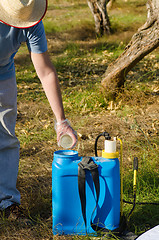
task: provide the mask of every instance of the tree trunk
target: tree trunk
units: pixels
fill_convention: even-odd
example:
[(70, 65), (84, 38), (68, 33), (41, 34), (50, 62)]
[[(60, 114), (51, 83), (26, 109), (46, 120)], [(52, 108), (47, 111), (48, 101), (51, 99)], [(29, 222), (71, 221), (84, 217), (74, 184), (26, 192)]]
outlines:
[(148, 14), (147, 15), (147, 20), (145, 24), (140, 28), (138, 30), (134, 35), (122, 54), (113, 63), (109, 65), (105, 73), (104, 78), (101, 83), (107, 96), (110, 97), (114, 97), (120, 89), (124, 86), (125, 78), (128, 72), (142, 59), (156, 48), (159, 46), (159, 0), (148, 0), (147, 5)]
[(110, 23), (108, 15), (106, 6), (109, 1), (110, 0), (87, 0), (88, 5), (93, 15), (95, 22), (95, 31), (97, 35), (97, 36), (101, 36), (105, 34), (110, 34), (111, 30), (110, 27)]

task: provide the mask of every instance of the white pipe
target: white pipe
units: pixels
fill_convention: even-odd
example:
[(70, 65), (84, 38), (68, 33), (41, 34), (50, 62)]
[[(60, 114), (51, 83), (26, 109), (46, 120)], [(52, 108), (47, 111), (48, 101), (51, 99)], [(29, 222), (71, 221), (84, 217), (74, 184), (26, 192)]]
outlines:
[(116, 152), (116, 137), (115, 140), (111, 141), (113, 140), (105, 140), (105, 152), (108, 153), (112, 153)]

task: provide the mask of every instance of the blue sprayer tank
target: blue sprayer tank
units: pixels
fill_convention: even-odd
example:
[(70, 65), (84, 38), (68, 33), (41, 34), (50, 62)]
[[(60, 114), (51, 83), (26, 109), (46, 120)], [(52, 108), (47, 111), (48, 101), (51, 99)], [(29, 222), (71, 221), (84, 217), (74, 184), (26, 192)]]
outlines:
[(92, 157), (93, 160), (98, 166), (100, 189), (99, 200), (97, 204), (96, 199), (96, 193), (95, 189), (90, 172), (86, 172), (86, 224), (85, 224), (82, 213), (78, 187), (78, 165), (81, 161), (83, 157), (78, 156), (78, 152), (71, 150), (60, 150), (55, 152), (52, 165), (52, 205), (53, 227), (53, 234), (71, 234), (84, 235), (87, 233), (95, 235), (95, 231), (92, 228), (90, 222), (93, 221), (93, 224), (97, 225), (103, 228), (104, 227), (109, 230), (113, 230), (119, 227), (120, 217), (120, 178), (119, 161), (115, 154), (113, 158), (101, 157)]

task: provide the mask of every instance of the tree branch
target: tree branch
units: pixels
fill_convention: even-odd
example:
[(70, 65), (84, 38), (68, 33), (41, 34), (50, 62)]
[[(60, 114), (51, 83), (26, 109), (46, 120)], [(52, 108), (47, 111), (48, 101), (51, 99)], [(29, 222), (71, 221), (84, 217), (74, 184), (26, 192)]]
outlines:
[[(157, 14), (156, 16), (156, 8), (152, 12), (152, 5), (149, 5), (151, 10), (151, 17), (149, 16), (146, 23), (134, 34), (131, 40), (127, 46), (126, 47), (124, 51), (113, 63), (109, 65), (103, 79), (101, 83), (104, 88), (104, 89), (108, 96), (113, 97), (114, 97), (119, 90), (121, 88), (124, 86), (125, 78), (128, 72), (142, 59), (156, 48), (159, 46), (159, 19)], [(152, 0), (153, 2), (157, 0)]]

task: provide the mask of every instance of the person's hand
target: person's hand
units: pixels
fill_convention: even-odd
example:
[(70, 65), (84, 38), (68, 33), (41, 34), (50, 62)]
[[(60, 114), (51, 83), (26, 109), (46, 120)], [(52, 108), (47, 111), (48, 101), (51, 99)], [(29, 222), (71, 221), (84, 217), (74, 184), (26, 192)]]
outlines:
[(60, 139), (64, 134), (68, 134), (72, 139), (73, 142), (72, 143), (71, 148), (70, 146), (71, 149), (74, 148), (77, 142), (77, 135), (76, 133), (71, 126), (68, 120), (66, 119), (63, 121), (55, 123), (55, 128), (57, 135), (57, 142), (59, 147), (60, 145)]

